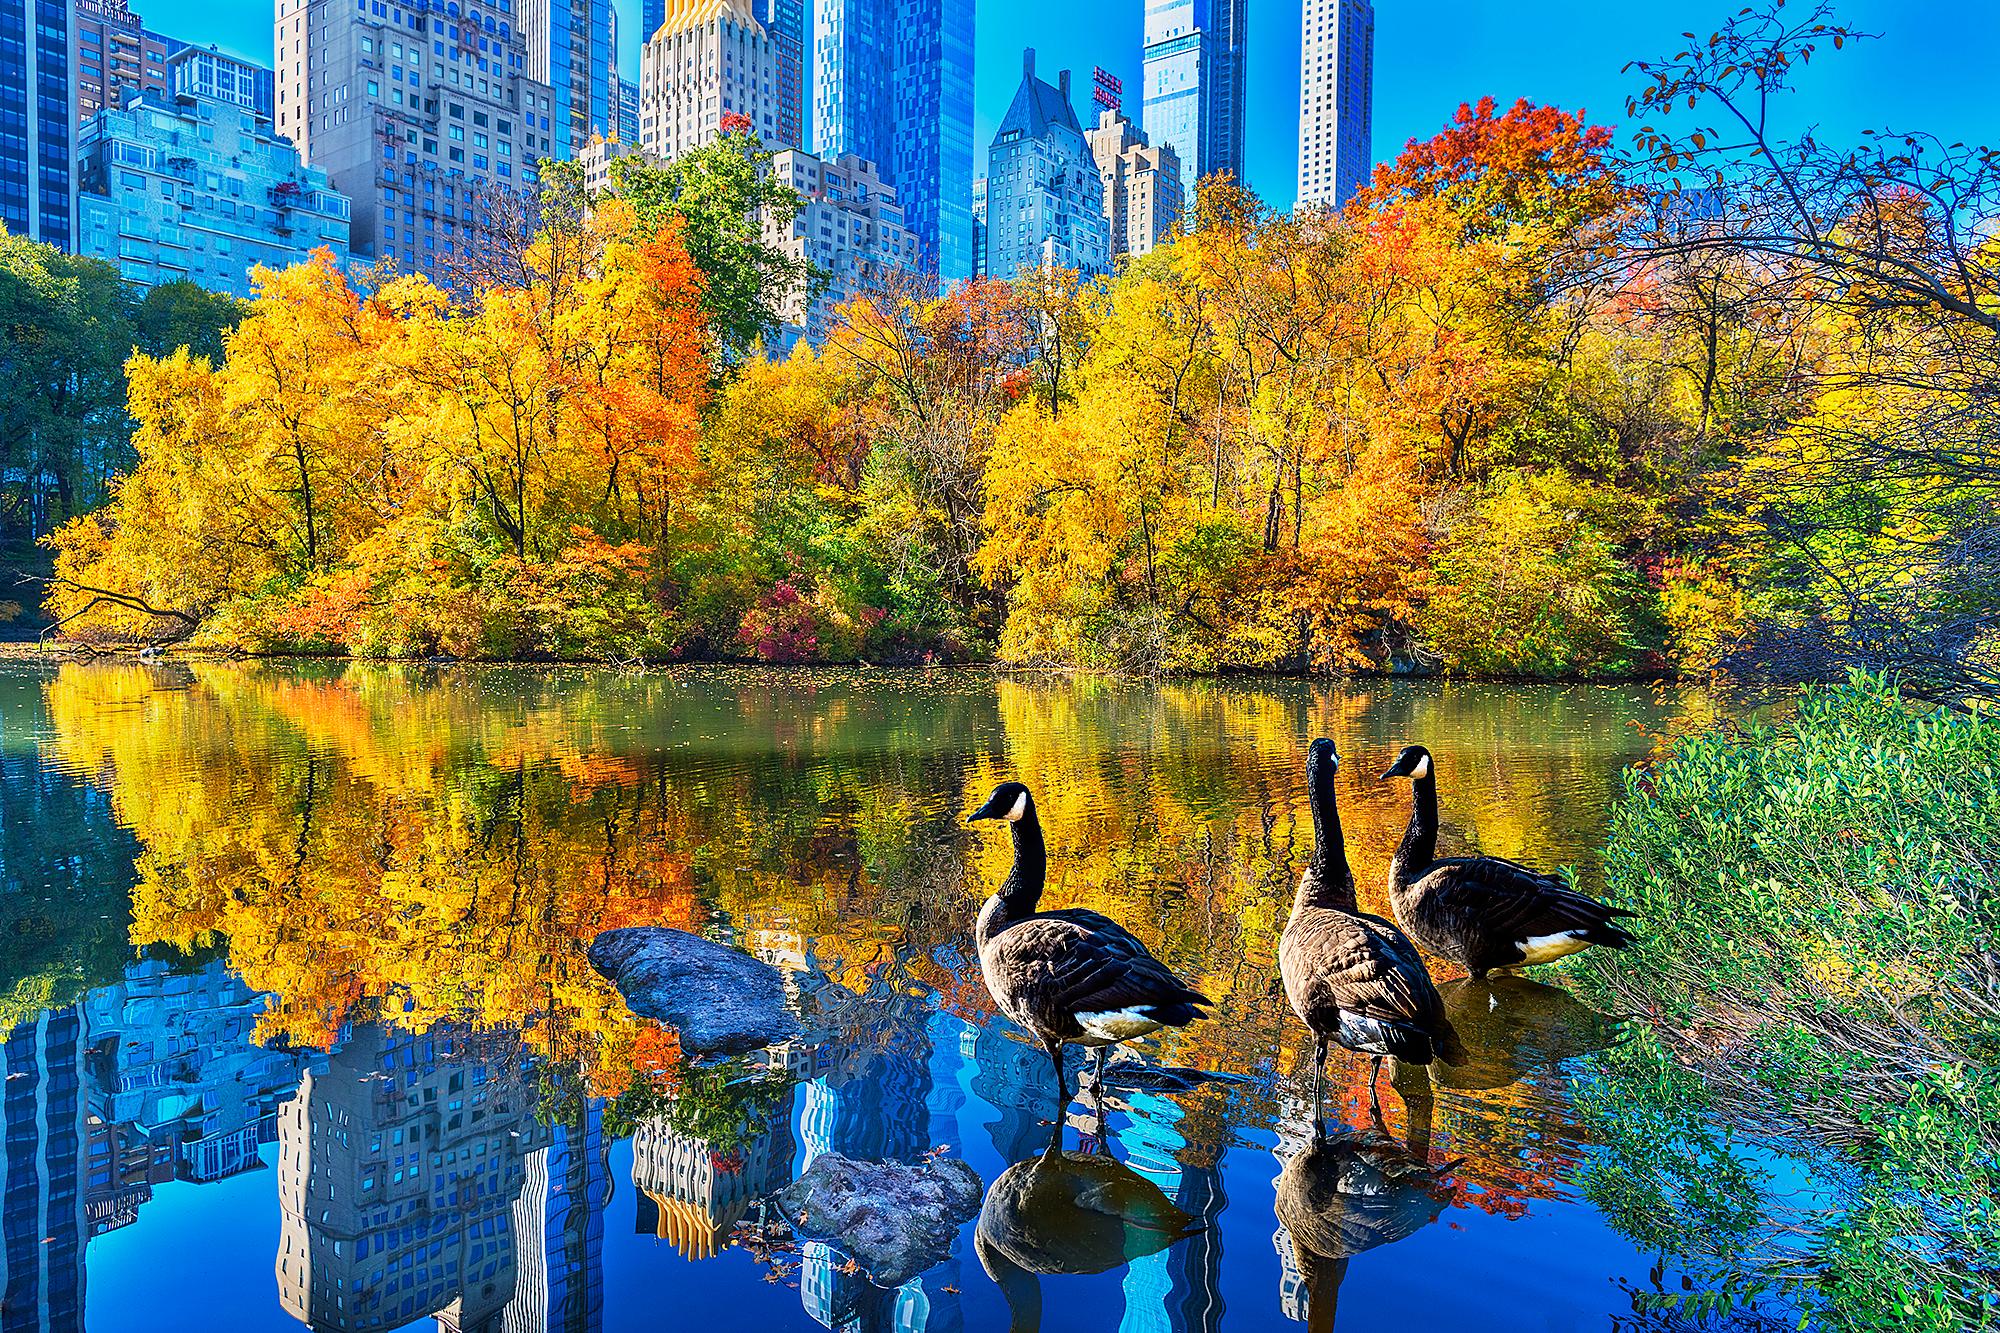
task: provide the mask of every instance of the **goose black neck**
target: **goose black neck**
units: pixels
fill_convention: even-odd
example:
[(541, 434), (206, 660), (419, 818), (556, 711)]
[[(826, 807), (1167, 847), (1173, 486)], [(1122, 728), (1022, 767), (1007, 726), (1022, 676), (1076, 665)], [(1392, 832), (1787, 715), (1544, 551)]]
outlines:
[(1439, 823), (1438, 802), (1435, 778), (1428, 774), (1413, 779), (1413, 814), (1395, 856), (1395, 874), (1399, 880), (1428, 866), (1435, 860)]
[(1014, 851), (1014, 864), (999, 892), (1011, 916), (1017, 917), (1034, 912), (1044, 889), (1047, 863), (1044, 836), (1032, 800), (1019, 819), (1012, 822), (1011, 833)]
[(1352, 911), (1355, 903), (1352, 875), (1345, 850), (1335, 787), (1335, 765), (1330, 763), (1313, 764), (1309, 779), (1309, 793), (1315, 836), (1315, 844), (1309, 868), (1308, 881), (1311, 905), (1336, 907)]

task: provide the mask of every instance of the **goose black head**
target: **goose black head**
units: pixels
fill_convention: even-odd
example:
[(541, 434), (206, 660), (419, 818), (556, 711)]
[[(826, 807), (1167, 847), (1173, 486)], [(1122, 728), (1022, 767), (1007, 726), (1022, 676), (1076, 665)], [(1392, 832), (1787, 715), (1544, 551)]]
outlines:
[(1325, 738), (1318, 738), (1312, 742), (1308, 752), (1307, 771), (1309, 786), (1315, 786), (1322, 776), (1329, 780), (1337, 773), (1341, 761), (1333, 741)]
[(1404, 778), (1421, 779), (1431, 776), (1432, 760), (1430, 752), (1422, 745), (1411, 745), (1404, 748), (1392, 766), (1381, 775), (1381, 781), (1400, 777)]
[(1027, 787), (1018, 781), (1006, 781), (997, 786), (983, 805), (968, 817), (968, 821), (1002, 820), (1017, 824), (1032, 808), (1032, 798)]

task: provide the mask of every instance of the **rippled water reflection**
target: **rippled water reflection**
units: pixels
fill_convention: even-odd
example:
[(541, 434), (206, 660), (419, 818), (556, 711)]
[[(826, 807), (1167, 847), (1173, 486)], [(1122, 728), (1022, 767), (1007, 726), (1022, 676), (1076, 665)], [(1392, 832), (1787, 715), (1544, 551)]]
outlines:
[[(1375, 905), (1408, 790), (1364, 780), (1409, 739), (1438, 754), (1450, 843), (1591, 873), (1619, 770), (1701, 701), (1635, 688), (998, 681), (973, 673), (545, 672), (416, 668), (100, 665), (0, 674), (5, 1169), (3, 1328), (245, 1328), (579, 1330), (670, 1326), (1177, 1330), (1378, 1327), (1606, 1328), (1661, 1276), (1581, 1195), (1593, 1140), (1571, 1099), (1617, 1026), (1561, 988), (1561, 972), (1445, 987), (1475, 1061), (1431, 1085), (1402, 1076), (1374, 1118), (1359, 1071), (1332, 1099), (1350, 1128), (1311, 1152), (1304, 1044), (1274, 985), (1274, 941), (1311, 840), (1299, 772), (1304, 741), (1323, 732), (1340, 742), (1349, 850)], [(1071, 1107), (1066, 1152), (1047, 1156), (1053, 1095), (1044, 1057), (992, 1015), (968, 941), (977, 901), (1006, 871), (1006, 840), (973, 837), (962, 815), (1005, 775), (1034, 786), (1051, 842), (1050, 903), (1084, 902), (1120, 917), (1222, 1004), (1219, 1017), (1154, 1046), (1159, 1061), (1240, 1076), (1187, 1091), (1111, 1088), (1107, 1161), (1084, 1103)], [(899, 1288), (880, 1290), (828, 1248), (737, 1244), (765, 1196), (823, 1153), (911, 1159), (946, 1145), (992, 1186), (950, 1260)], [(635, 1021), (582, 955), (598, 930), (650, 921), (736, 941), (785, 970), (806, 1034), (744, 1063), (689, 1068), (669, 1032)]]

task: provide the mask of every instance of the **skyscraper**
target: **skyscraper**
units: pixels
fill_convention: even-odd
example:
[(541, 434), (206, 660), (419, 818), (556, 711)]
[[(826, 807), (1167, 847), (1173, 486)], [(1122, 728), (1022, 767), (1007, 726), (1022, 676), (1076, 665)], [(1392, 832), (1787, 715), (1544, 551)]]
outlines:
[(1304, 0), (1303, 13), (1298, 203), (1343, 206), (1368, 179), (1373, 167), (1371, 122), (1374, 16), (1370, 0)]
[(512, 7), (466, 0), (459, 15), (366, 0), (277, 0), (277, 132), (292, 139), (308, 163), (325, 171), (334, 190), (348, 196), (352, 204), (350, 241), (354, 250), (414, 271), (442, 277), (492, 244), (495, 195), (536, 189), (535, 161), (566, 154), (551, 87), (530, 76), (526, 20), (517, 25)]
[(776, 137), (780, 108), (774, 90), (778, 69), (778, 53), (769, 33), (751, 12), (749, 0), (673, 0), (663, 24), (647, 39), (642, 57), (639, 114), (639, 143), (647, 154), (668, 160), (711, 141), (724, 131), (731, 117), (741, 117), (752, 132), (768, 143)]
[(986, 266), (989, 277), (1010, 278), (1024, 268), (1055, 266), (1090, 274), (1108, 271), (1112, 252), (1103, 178), (1072, 108), (1070, 71), (1062, 71), (1055, 86), (1036, 77), (1033, 48), (1023, 51), (1023, 80), (989, 148), (986, 199)]
[(640, 92), (638, 81), (621, 79), (619, 85), (619, 106), (616, 121), (616, 138), (623, 143), (636, 145), (639, 138), (639, 108)]
[(1193, 208), (1198, 180), (1215, 172), (1227, 172), (1240, 181), (1243, 177), (1247, 0), (1148, 0), (1145, 16), (1142, 97), (1142, 125), (1148, 142), (1155, 147), (1171, 146), (1181, 160), (1183, 206)]
[(610, 0), (521, 0), (516, 7), (527, 45), (527, 75), (549, 86), (555, 109), (556, 156), (567, 159), (580, 155), (593, 137), (607, 137), (615, 134), (617, 97), (613, 40), (615, 23)]
[(877, 164), (884, 182), (896, 189), (925, 262), (946, 282), (970, 277), (973, 271), (972, 160), (974, 0), (817, 0), (814, 39), (813, 150), (824, 159), (850, 154)]
[(74, 196), (70, 44), (75, 18), (72, 0), (0, 0), (0, 221), (9, 233), (69, 250), (73, 244)]
[[(771, 36), (778, 58), (774, 90), (780, 108), (775, 135), (769, 146), (807, 148), (803, 112), (803, 74), (806, 33), (807, 0), (752, 0), (752, 14)], [(670, 0), (644, 0), (640, 46), (644, 46), (665, 22)]]

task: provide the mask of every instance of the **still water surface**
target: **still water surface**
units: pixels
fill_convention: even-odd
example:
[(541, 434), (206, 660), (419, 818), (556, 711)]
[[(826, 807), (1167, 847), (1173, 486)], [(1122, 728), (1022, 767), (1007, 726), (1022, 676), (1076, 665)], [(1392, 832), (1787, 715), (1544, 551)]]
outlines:
[[(1028, 682), (964, 673), (681, 671), (641, 675), (364, 666), (101, 665), (0, 671), (0, 993), (6, 1134), (2, 1329), (616, 1330), (665, 1327), (1216, 1330), (1417, 1328), (1602, 1329), (1633, 1324), (1635, 1297), (1671, 1281), (1585, 1197), (1596, 1140), (1574, 1097), (1615, 1028), (1544, 969), (1535, 983), (1447, 986), (1477, 1060), (1430, 1086), (1402, 1078), (1374, 1125), (1357, 1065), (1336, 1062), (1331, 1106), (1352, 1130), (1310, 1159), (1308, 1046), (1275, 987), (1274, 942), (1311, 841), (1299, 768), (1312, 735), (1338, 741), (1350, 854), (1375, 907), (1409, 789), (1372, 780), (1407, 740), (1438, 753), (1449, 844), (1579, 870), (1587, 884), (1621, 769), (1702, 702), (1641, 687)], [(967, 938), (978, 901), (1006, 872), (1006, 841), (962, 821), (993, 783), (1016, 775), (1035, 788), (1051, 842), (1050, 899), (1112, 912), (1221, 1003), (1219, 1017), (1152, 1045), (1153, 1059), (1239, 1076), (1186, 1091), (1109, 1091), (1109, 1165), (1077, 1158), (1038, 1164), (1055, 1112), (1045, 1058), (991, 1012)], [(825, 1153), (910, 1159), (943, 1147), (1010, 1188), (1034, 1176), (1071, 1204), (1009, 1211), (989, 1197), (987, 1236), (901, 1288), (878, 1289), (824, 1246), (756, 1252), (732, 1242), (766, 1195)], [(801, 1040), (721, 1068), (688, 1068), (669, 1033), (634, 1020), (582, 955), (599, 929), (658, 921), (733, 941), (782, 968), (806, 1022)], [(1074, 1199), (1157, 1198), (1198, 1222), (1179, 1240), (1081, 1226)], [(1082, 1101), (1065, 1128), (1070, 1151), (1097, 1143)]]

